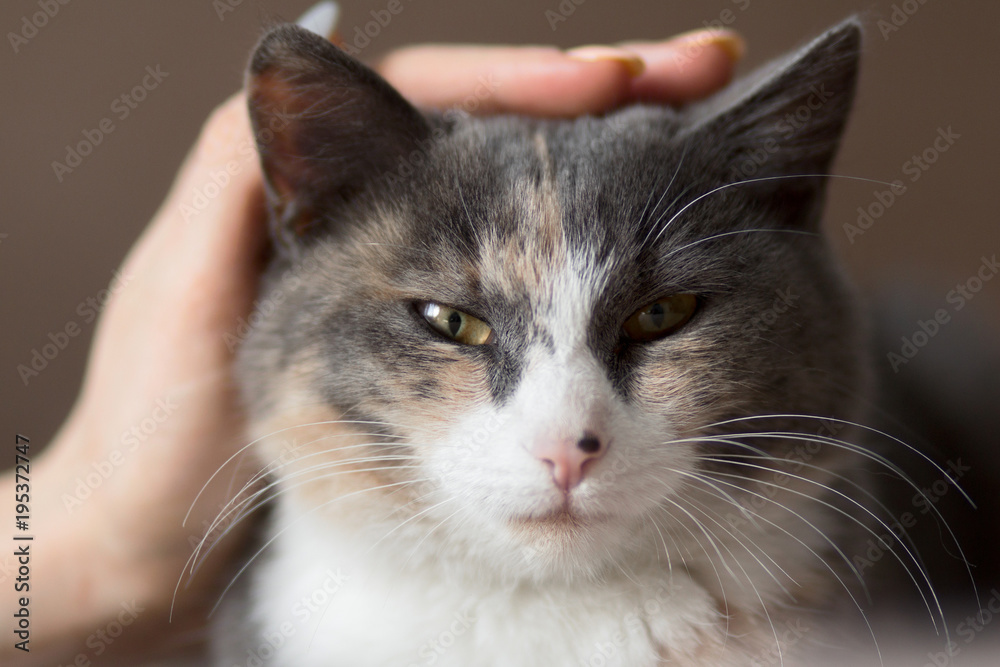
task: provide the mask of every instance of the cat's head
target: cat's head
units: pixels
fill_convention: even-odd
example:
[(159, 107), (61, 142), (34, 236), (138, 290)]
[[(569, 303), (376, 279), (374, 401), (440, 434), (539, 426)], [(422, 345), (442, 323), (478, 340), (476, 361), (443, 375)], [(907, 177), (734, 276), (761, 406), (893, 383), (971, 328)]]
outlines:
[[(392, 541), (395, 549), (475, 558), (504, 575), (559, 576), (597, 573), (645, 541), (699, 539), (691, 526), (732, 516), (724, 496), (746, 500), (771, 478), (745, 463), (761, 455), (788, 458), (801, 441), (739, 434), (784, 431), (823, 434), (818, 421), (787, 414), (854, 419), (866, 386), (855, 308), (819, 231), (824, 185), (854, 93), (860, 38), (859, 27), (849, 21), (706, 102), (683, 109), (639, 105), (603, 116), (563, 120), (419, 113), (375, 73), (319, 37), (289, 25), (268, 32), (253, 55), (248, 80), (250, 109), (266, 177), (277, 253), (261, 293), (259, 321), (241, 353), (242, 379), (262, 457), (281, 484), (289, 512), (353, 525), (360, 539)], [(843, 449), (815, 452), (800, 476), (842, 467)], [(802, 511), (821, 527), (820, 507)], [(776, 518), (777, 507), (754, 510)]]

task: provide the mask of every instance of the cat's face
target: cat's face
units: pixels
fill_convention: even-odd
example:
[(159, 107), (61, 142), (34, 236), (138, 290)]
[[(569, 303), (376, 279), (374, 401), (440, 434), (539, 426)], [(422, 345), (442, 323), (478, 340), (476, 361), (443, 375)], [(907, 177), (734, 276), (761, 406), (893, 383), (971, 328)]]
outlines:
[[(254, 412), (262, 457), (287, 488), (289, 503), (302, 513), (314, 508), (377, 539), (399, 540), (405, 553), (424, 540), (510, 572), (536, 576), (593, 574), (664, 530), (686, 540), (682, 527), (725, 515), (727, 499), (763, 475), (725, 462), (726, 454), (787, 456), (795, 442), (764, 438), (720, 444), (703, 436), (769, 430), (818, 431), (812, 420), (728, 421), (757, 415), (811, 415), (852, 419), (864, 384), (853, 308), (818, 231), (822, 178), (774, 178), (826, 171), (853, 91), (858, 30), (851, 26), (830, 33), (789, 64), (774, 68), (737, 92), (682, 113), (663, 108), (635, 107), (603, 117), (551, 122), (519, 118), (421, 117), (379, 79), (330, 46), (288, 27), (266, 36), (251, 67), (251, 110), (257, 128), (281, 127), (261, 145), (282, 250), (262, 291), (266, 313), (242, 352), (244, 386)], [(836, 452), (813, 459), (813, 465), (837, 470), (846, 456)], [(801, 106), (813, 111), (797, 129), (781, 123)], [(725, 188), (748, 177), (769, 179)]]

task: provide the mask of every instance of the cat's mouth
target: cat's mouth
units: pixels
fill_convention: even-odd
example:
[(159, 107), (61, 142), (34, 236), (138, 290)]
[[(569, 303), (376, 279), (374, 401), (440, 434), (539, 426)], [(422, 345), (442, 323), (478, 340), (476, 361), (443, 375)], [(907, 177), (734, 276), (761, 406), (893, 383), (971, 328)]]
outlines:
[(539, 539), (550, 538), (555, 534), (570, 535), (586, 530), (588, 522), (578, 515), (564, 510), (541, 515), (516, 517), (511, 520), (511, 530), (522, 539), (531, 543)]
[(584, 529), (607, 519), (604, 515), (595, 514), (591, 512), (583, 512), (568, 501), (564, 501), (561, 505), (550, 510), (513, 517), (510, 521), (512, 527), (530, 529), (546, 528), (568, 530), (577, 530)]
[(533, 525), (573, 526), (580, 525), (583, 521), (579, 514), (575, 513), (564, 507), (552, 512), (538, 515), (532, 515), (513, 519), (516, 524)]

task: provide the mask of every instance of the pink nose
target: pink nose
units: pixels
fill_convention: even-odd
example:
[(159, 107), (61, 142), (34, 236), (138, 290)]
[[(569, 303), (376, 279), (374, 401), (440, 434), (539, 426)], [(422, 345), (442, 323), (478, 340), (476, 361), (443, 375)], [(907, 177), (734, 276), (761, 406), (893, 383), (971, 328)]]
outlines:
[(582, 438), (551, 438), (540, 440), (533, 449), (532, 453), (551, 468), (553, 481), (562, 491), (569, 491), (581, 482), (585, 473), (584, 468), (589, 461), (600, 458), (607, 448), (603, 440), (591, 432), (585, 432)]

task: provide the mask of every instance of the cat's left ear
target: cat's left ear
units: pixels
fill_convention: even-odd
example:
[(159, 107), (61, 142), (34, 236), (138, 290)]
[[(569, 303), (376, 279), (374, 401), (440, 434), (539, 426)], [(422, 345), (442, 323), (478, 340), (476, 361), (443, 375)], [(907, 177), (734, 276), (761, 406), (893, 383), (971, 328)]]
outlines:
[[(828, 31), (799, 51), (762, 68), (729, 89), (705, 102), (689, 109), (690, 138), (697, 142), (708, 159), (706, 166), (722, 184), (747, 180), (746, 188), (775, 204), (796, 224), (814, 222), (818, 216), (817, 203), (839, 143), (855, 93), (861, 45), (861, 25), (856, 19), (849, 19)], [(803, 175), (818, 175), (814, 179)]]
[(252, 56), (247, 76), (248, 106), (264, 173), (275, 236), (283, 246), (293, 246), (328, 223), (330, 216), (398, 164), (398, 159), (416, 149), (432, 133), (427, 120), (378, 74), (316, 34), (291, 24), (276, 27), (263, 36)]

